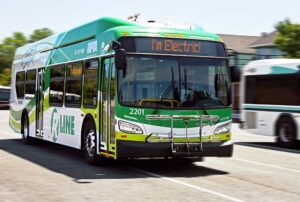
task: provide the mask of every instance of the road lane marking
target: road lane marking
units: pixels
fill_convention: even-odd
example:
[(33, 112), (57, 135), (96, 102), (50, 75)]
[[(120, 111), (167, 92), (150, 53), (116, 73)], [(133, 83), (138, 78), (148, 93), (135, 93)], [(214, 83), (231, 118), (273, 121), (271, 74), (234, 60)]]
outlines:
[(218, 192), (201, 187), (190, 184), (182, 181), (167, 177), (158, 174), (143, 170), (131, 167), (127, 167), (130, 169), (136, 171), (152, 176), (163, 179), (167, 181), (168, 181), (185, 186), (199, 191), (208, 193), (230, 201), (239, 202), (244, 202), (243, 200), (232, 197)]
[(274, 168), (278, 169), (285, 170), (293, 172), (300, 173), (300, 170), (293, 169), (279, 166), (274, 165), (270, 164), (263, 163), (255, 161), (248, 160), (237, 158), (233, 158), (231, 159), (239, 161), (253, 164), (258, 165), (264, 166), (267, 167)]
[[(253, 143), (241, 142), (236, 142), (233, 144), (240, 146), (244, 146), (253, 147), (259, 149), (271, 149), (267, 152), (277, 152), (275, 153), (281, 152), (281, 154), (283, 154), (282, 152), (289, 152), (291, 153), (300, 154), (300, 151), (299, 151), (295, 149), (291, 149), (280, 147), (273, 145), (275, 146), (264, 145), (258, 144), (262, 142)], [(272, 143), (274, 142), (269, 142)]]

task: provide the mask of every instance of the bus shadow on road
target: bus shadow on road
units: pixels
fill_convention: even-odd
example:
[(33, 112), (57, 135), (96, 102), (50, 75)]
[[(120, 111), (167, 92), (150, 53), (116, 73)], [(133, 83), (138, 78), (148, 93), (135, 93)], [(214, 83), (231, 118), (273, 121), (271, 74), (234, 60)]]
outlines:
[(125, 163), (134, 168), (153, 173), (168, 177), (184, 177), (188, 178), (197, 177), (203, 177), (213, 175), (225, 175), (230, 173), (224, 171), (211, 168), (208, 167), (203, 165), (202, 167), (198, 162), (196, 166), (194, 163), (182, 161), (162, 160), (132, 160), (134, 161), (129, 161)]
[(300, 146), (297, 147), (292, 149), (288, 148), (281, 147), (275, 142), (237, 142), (234, 144), (239, 145), (251, 147), (265, 149), (279, 151), (291, 153), (300, 154)]
[(83, 153), (78, 150), (63, 146), (54, 144), (49, 142), (39, 141), (32, 145), (24, 145), (20, 139), (2, 139), (0, 142), (0, 150), (4, 151), (57, 173), (63, 174), (72, 178), (75, 183), (91, 183), (91, 180), (104, 179), (114, 179), (141, 178), (154, 177), (143, 172), (139, 172), (138, 170), (145, 170), (149, 172), (153, 172), (170, 177), (197, 177), (215, 175), (224, 175), (229, 173), (223, 171), (193, 164), (192, 163), (176, 164), (173, 162), (158, 160), (134, 160), (110, 162), (102, 166), (91, 166), (86, 163)]

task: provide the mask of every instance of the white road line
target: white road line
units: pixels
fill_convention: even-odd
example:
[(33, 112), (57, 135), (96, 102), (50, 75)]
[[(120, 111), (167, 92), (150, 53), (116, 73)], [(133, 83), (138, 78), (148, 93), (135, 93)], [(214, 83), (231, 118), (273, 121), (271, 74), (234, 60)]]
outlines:
[(232, 197), (218, 192), (197, 186), (190, 184), (187, 183), (182, 181), (167, 177), (157, 174), (143, 170), (131, 167), (127, 167), (130, 169), (136, 171), (156, 177), (169, 181), (175, 183), (191, 188), (199, 191), (208, 193), (230, 201), (241, 202), (243, 202), (243, 200)]
[(283, 153), (286, 152), (290, 152), (297, 155), (300, 154), (300, 150), (284, 148), (282, 147), (271, 146), (265, 145), (260, 145), (253, 143), (237, 142), (235, 142), (236, 147), (237, 146), (243, 146), (241, 147), (249, 146), (247, 147), (251, 146), (255, 148), (256, 149), (261, 149), (259, 150), (266, 149), (266, 148), (271, 150), (268, 150), (268, 152), (279, 153), (283, 154), (290, 155), (290, 153)]
[(239, 161), (253, 164), (258, 165), (264, 166), (267, 167), (274, 168), (278, 169), (285, 170), (293, 172), (300, 173), (300, 170), (292, 169), (284, 167), (274, 165), (270, 164), (263, 163), (254, 161), (248, 160), (237, 158), (233, 158), (231, 159)]

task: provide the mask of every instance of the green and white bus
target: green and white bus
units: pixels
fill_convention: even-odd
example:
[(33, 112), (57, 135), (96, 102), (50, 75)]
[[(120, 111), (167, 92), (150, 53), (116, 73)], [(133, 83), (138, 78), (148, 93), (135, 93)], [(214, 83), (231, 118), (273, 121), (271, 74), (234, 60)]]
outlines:
[(241, 115), (242, 127), (243, 128), (257, 134), (276, 136), (278, 142), (281, 146), (294, 147), (297, 145), (297, 140), (300, 140), (300, 78), (300, 59), (268, 59), (264, 60), (259, 60), (248, 63), (244, 69), (241, 81), (241, 105), (242, 111)]
[(194, 157), (213, 156), (228, 157), (232, 156), (233, 146), (231, 142), (231, 84), (226, 49), (219, 36), (209, 33), (198, 27), (185, 27), (164, 26), (151, 21), (147, 23), (140, 23), (105, 17), (57, 35), (52, 36), (17, 49), (13, 63), (10, 104), (10, 126), (16, 131), (21, 133), (24, 143), (30, 143), (32, 139), (36, 138), (84, 150), (86, 154), (88, 162), (92, 163), (105, 157), (112, 159)]

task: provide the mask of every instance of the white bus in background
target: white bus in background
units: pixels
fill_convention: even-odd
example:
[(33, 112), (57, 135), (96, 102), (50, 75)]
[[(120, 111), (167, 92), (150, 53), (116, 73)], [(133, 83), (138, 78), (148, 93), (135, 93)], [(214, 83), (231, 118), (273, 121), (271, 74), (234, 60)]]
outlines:
[(9, 109), (9, 105), (10, 93), (10, 87), (0, 85), (0, 110), (3, 109)]
[(300, 59), (267, 59), (249, 62), (244, 68), (241, 80), (241, 115), (242, 127), (252, 133), (264, 135), (271, 135), (276, 136), (279, 144), (286, 147), (296, 147), (300, 138)]

